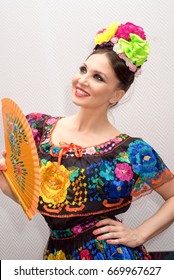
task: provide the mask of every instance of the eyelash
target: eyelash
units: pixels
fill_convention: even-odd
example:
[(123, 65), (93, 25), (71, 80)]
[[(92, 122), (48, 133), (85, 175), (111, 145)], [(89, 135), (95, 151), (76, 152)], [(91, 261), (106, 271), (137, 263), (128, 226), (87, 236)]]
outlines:
[[(104, 80), (99, 74), (95, 74), (94, 77), (95, 78), (99, 81), (102, 82), (104, 82)], [(85, 66), (81, 66), (80, 68), (80, 72), (82, 73), (86, 72), (85, 73), (87, 72), (87, 68)]]

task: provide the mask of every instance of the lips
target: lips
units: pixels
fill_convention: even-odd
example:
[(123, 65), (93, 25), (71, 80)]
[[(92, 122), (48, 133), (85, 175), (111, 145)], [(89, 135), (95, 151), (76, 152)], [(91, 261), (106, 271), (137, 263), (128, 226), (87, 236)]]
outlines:
[(79, 87), (76, 87), (75, 95), (78, 97), (86, 97), (91, 95), (86, 91), (83, 89)]

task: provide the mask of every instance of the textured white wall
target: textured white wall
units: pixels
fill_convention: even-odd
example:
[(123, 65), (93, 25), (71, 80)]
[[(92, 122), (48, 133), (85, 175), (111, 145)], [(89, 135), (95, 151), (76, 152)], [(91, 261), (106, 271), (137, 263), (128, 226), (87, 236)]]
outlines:
[[(120, 130), (133, 136), (139, 136), (150, 143), (160, 154), (170, 169), (174, 172), (174, 154), (173, 150), (174, 136), (174, 96), (173, 92), (174, 84), (174, 56), (173, 15), (174, 11), (173, 0), (145, 0), (90, 0), (86, 1), (68, 0), (0, 0), (0, 98), (8, 97), (17, 102), (26, 114), (30, 112), (42, 112), (57, 115), (65, 115), (73, 113), (76, 109), (71, 103), (71, 78), (92, 49), (94, 36), (97, 30), (108, 25), (114, 21), (123, 22), (131, 21), (144, 27), (151, 45), (151, 54), (148, 61), (144, 66), (143, 75), (136, 80), (131, 99), (117, 109), (112, 112), (112, 120)], [(20, 207), (6, 197), (0, 191), (0, 259), (42, 259), (42, 252), (47, 240), (49, 232), (44, 220), (41, 216), (37, 214), (30, 223)], [(125, 222), (132, 225), (136, 225), (154, 212), (162, 201), (155, 193), (145, 200), (134, 203), (132, 210), (125, 218)], [(174, 226), (171, 226), (166, 232), (147, 243), (148, 249), (153, 251), (162, 250), (174, 250)], [(0, 122), (0, 150), (4, 147), (2, 122)]]

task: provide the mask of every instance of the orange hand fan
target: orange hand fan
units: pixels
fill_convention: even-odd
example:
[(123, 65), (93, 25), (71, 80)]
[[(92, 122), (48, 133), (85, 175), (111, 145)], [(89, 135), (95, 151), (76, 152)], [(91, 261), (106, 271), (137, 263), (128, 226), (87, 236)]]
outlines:
[(36, 214), (39, 194), (40, 184), (39, 161), (37, 151), (31, 129), (25, 116), (17, 104), (12, 100), (8, 98), (4, 98), (2, 101), (2, 114), (3, 118), (4, 130), (5, 145), (7, 154), (6, 159), (7, 170), (3, 171), (5, 176), (9, 183), (12, 190), (18, 198), (25, 212), (30, 220)]

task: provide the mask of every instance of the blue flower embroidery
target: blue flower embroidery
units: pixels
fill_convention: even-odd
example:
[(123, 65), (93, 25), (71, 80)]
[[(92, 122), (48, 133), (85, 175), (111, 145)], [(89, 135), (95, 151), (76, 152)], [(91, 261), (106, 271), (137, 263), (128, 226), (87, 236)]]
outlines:
[(114, 173), (113, 162), (111, 162), (103, 161), (100, 168), (100, 172), (99, 174), (101, 177), (106, 179), (107, 180), (113, 180), (114, 178)]
[(162, 164), (158, 155), (153, 149), (152, 147), (145, 142), (141, 140), (135, 140), (137, 141), (133, 142), (129, 145), (128, 152), (129, 157), (132, 164), (133, 169), (136, 174), (140, 175), (141, 178), (153, 178), (162, 168)]
[(132, 187), (132, 182), (126, 182), (115, 179), (116, 180), (114, 180), (108, 184), (108, 186), (104, 188), (104, 191), (105, 195), (103, 195), (104, 198), (108, 200), (108, 202), (116, 202), (120, 200), (120, 197), (124, 197), (128, 195), (129, 197)]

